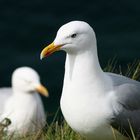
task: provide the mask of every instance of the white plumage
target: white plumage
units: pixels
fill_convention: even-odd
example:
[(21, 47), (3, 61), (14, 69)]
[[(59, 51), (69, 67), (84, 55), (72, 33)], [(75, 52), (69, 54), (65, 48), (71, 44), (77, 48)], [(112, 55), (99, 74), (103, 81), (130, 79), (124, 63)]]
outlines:
[(36, 71), (31, 68), (27, 67), (22, 67), (15, 70), (12, 76), (12, 87), (10, 88), (1, 88), (0, 91), (0, 118), (1, 122), (4, 118), (8, 118), (10, 119), (12, 123), (11, 124), (8, 128), (8, 134), (15, 133), (23, 135), (28, 133), (32, 133), (37, 131), (44, 127), (46, 120), (44, 109), (41, 99), (37, 92), (39, 91), (43, 94), (47, 96), (48, 94), (47, 90), (41, 85), (39, 76)]
[[(54, 42), (42, 50), (41, 54), (41, 58), (43, 58), (58, 50), (62, 50), (66, 51), (67, 55), (66, 54), (65, 72), (63, 88), (61, 99), (61, 106), (62, 112), (67, 122), (72, 128), (74, 130), (84, 136), (88, 139), (95, 140), (113, 140), (114, 136), (111, 128), (116, 128), (113, 130), (120, 138), (125, 139), (119, 132), (120, 132), (128, 136), (128, 133), (131, 137), (130, 125), (129, 127), (128, 118), (134, 129), (134, 133), (137, 134), (140, 128), (140, 119), (137, 118), (140, 114), (140, 83), (126, 77), (116, 74), (103, 72), (100, 66), (97, 53), (97, 48), (96, 37), (94, 32), (90, 25), (85, 22), (79, 21), (74, 21), (66, 24), (61, 27), (58, 31)], [(116, 131), (117, 129), (120, 131)]]

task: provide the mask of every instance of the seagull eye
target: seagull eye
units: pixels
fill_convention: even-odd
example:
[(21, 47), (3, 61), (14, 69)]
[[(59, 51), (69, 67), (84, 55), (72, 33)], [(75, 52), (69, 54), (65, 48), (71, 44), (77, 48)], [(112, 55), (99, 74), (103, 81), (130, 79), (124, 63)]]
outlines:
[(71, 35), (71, 38), (74, 38), (78, 35), (75, 33)]

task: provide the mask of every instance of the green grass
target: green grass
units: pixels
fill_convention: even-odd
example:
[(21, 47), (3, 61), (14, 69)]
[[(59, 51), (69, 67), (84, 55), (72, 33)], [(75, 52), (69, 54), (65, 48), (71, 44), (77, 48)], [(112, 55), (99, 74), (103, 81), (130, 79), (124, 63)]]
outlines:
[[(9, 136), (5, 133), (4, 129), (7, 128), (10, 123), (9, 119), (7, 119), (3, 120), (0, 124), (0, 140), (2, 139), (5, 140), (86, 140), (78, 134), (73, 131), (67, 124), (65, 121), (58, 121), (57, 116), (59, 110), (58, 110), (54, 118), (54, 119), (51, 124), (47, 124), (45, 128), (44, 129), (37, 132), (37, 133), (24, 136), (21, 136), (13, 134), (14, 135)], [(118, 65), (116, 69), (116, 66), (117, 62), (114, 58), (113, 60), (109, 61), (106, 68), (103, 70), (111, 72), (119, 73), (121, 74), (129, 77), (136, 80), (139, 80), (140, 76), (140, 61), (134, 61), (134, 63), (130, 64), (127, 65), (127, 70), (121, 70), (123, 69), (119, 66)], [(132, 132), (133, 140), (136, 140), (135, 136), (133, 132), (133, 129), (129, 121), (127, 122), (129, 123), (131, 132)], [(112, 130), (112, 135), (114, 135), (114, 140), (118, 140), (113, 132)]]
[[(6, 134), (3, 130), (4, 127), (3, 126), (0, 132), (0, 140), (2, 139), (5, 140), (83, 140), (85, 139), (80, 136), (80, 135), (76, 133), (69, 127), (65, 121), (61, 122), (61, 124), (57, 121), (55, 119), (55, 121), (50, 124), (51, 125), (46, 125), (46, 129), (45, 127), (44, 129), (37, 132), (37, 133), (24, 136), (21, 136), (13, 134), (9, 136), (7, 135)], [(4, 126), (7, 127), (9, 126)]]

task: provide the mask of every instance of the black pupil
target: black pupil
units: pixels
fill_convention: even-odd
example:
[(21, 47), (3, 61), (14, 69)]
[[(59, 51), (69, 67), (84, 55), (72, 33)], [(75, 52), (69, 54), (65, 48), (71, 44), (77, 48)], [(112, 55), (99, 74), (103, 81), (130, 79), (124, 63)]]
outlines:
[(76, 34), (72, 34), (71, 37), (74, 38), (76, 37)]

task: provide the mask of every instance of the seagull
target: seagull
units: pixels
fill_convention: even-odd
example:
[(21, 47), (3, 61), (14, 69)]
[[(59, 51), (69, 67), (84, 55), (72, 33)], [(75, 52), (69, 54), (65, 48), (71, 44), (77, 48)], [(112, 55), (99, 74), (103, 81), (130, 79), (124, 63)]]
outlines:
[(11, 124), (8, 128), (6, 133), (11, 134), (15, 133), (20, 135), (24, 135), (33, 133), (39, 130), (45, 126), (46, 118), (43, 105), (40, 96), (37, 94), (40, 93), (45, 96), (48, 96), (48, 92), (46, 88), (42, 85), (41, 84), (39, 76), (37, 72), (31, 68), (29, 67), (20, 67), (15, 70), (12, 75), (12, 87), (0, 88), (0, 117), (1, 123), (5, 118), (9, 118), (11, 120)]
[(56, 37), (52, 43), (43, 49), (40, 55), (41, 59), (48, 56), (56, 51), (62, 50), (66, 52), (65, 72), (64, 79), (62, 94), (60, 103), (61, 109), (65, 119), (72, 129), (88, 139), (89, 140), (114, 140), (114, 137), (118, 137), (123, 139), (127, 139), (128, 137), (132, 137), (131, 127), (136, 137), (140, 131), (140, 82), (131, 79), (121, 75), (113, 73), (105, 72), (101, 69), (98, 58), (97, 49), (97, 43), (95, 33), (92, 27), (87, 23), (83, 21), (72, 21), (62, 26), (61, 26), (57, 33)]

